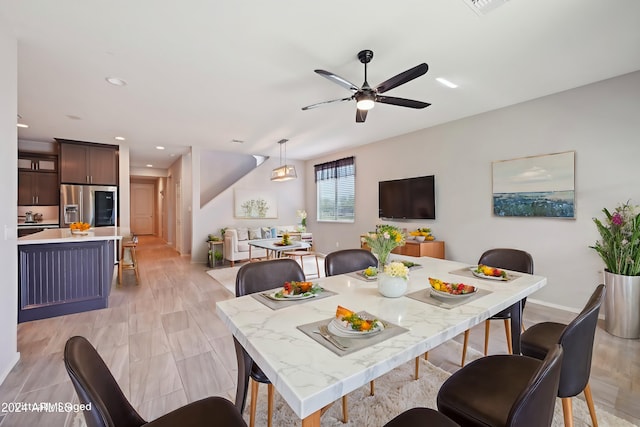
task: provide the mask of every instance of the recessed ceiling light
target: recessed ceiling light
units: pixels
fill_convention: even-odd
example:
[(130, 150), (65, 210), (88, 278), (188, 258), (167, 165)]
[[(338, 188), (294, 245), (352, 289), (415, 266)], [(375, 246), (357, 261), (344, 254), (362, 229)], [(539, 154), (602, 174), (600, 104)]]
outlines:
[(26, 124), (21, 123), (17, 123), (16, 126), (20, 128), (27, 128), (30, 127)]
[(457, 88), (458, 86), (457, 84), (453, 83), (446, 79), (439, 77), (435, 79), (437, 81), (443, 85), (450, 88)]
[(66, 115), (66, 117), (72, 120), (82, 120), (82, 118), (78, 116), (74, 115)]
[(233, 143), (237, 143), (241, 144), (245, 142), (242, 140), (236, 139), (232, 139), (231, 142)]
[(153, 167), (153, 165), (151, 164), (147, 164), (146, 167)]
[(115, 77), (107, 77), (106, 80), (109, 83), (116, 86), (123, 86), (127, 85), (127, 82), (119, 78)]
[(121, 141), (125, 141), (125, 138), (120, 136), (117, 136), (113, 138), (116, 140)]
[(155, 148), (158, 150), (163, 150), (166, 148), (163, 146), (156, 146)]

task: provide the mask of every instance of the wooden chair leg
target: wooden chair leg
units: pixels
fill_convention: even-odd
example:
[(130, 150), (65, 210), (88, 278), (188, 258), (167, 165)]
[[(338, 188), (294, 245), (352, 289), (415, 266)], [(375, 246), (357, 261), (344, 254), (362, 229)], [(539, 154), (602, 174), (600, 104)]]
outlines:
[(342, 397), (342, 405), (343, 419), (343, 423), (348, 423), (348, 410), (347, 401), (347, 397), (346, 395)]
[(417, 380), (419, 379), (419, 372), (420, 358), (418, 355), (415, 360), (415, 370), (414, 379)]
[(273, 384), (269, 383), (268, 386), (268, 413), (267, 426), (270, 427), (272, 426), (273, 408), (274, 392), (274, 388)]
[(590, 386), (587, 382), (587, 384), (584, 390), (584, 391), (586, 402), (588, 406), (590, 415), (592, 420), (593, 427), (598, 427), (597, 416), (596, 418), (595, 408), (591, 391)]
[(428, 356), (429, 352), (425, 352), (424, 355), (425, 362), (426, 361), (428, 361)]
[(510, 319), (504, 319), (505, 331), (506, 339), (507, 343), (508, 351), (509, 354), (513, 354), (512, 347), (512, 343), (511, 328)]
[(564, 419), (564, 426), (567, 427), (573, 427), (572, 403), (572, 398), (562, 398), (562, 403)]
[(461, 367), (464, 367), (466, 357), (468, 342), (470, 330), (466, 330), (464, 333), (464, 337), (462, 355), (461, 363)]
[(487, 356), (488, 352), (488, 347), (490, 332), (490, 321), (488, 318), (485, 322), (485, 334), (484, 351), (484, 355)]
[(251, 392), (250, 415), (250, 420), (249, 427), (255, 427), (255, 419), (257, 404), (258, 386), (259, 386), (258, 382), (254, 381), (255, 380), (250, 379), (251, 387)]
[(373, 396), (374, 396), (375, 392), (375, 384), (373, 380), (371, 381), (370, 382), (370, 395)]
[(136, 280), (136, 285), (139, 285), (139, 281), (140, 281), (138, 265), (137, 260), (136, 249), (135, 247), (130, 249), (133, 267), (134, 269)]

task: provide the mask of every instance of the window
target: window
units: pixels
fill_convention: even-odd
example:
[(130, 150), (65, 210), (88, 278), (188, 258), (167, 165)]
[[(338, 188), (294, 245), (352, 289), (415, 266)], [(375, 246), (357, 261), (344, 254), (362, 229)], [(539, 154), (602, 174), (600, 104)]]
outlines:
[(321, 164), (315, 165), (315, 177), (317, 193), (317, 220), (321, 222), (354, 222), (355, 216), (355, 169), (354, 156)]

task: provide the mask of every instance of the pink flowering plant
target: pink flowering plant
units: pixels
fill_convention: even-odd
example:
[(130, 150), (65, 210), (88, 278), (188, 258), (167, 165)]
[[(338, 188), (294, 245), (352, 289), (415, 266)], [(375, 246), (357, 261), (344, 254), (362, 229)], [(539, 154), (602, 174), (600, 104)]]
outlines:
[(604, 262), (608, 271), (615, 274), (630, 276), (640, 276), (640, 213), (638, 213), (638, 206), (631, 205), (627, 202), (616, 207), (613, 213), (604, 208), (603, 212), (606, 217), (603, 221), (593, 218), (601, 237), (591, 248), (596, 250)]

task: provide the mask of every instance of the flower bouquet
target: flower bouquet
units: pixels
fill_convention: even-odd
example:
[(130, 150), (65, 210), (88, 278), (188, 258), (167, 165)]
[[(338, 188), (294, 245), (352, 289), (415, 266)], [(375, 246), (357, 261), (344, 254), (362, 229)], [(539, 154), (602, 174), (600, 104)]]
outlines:
[(403, 262), (392, 262), (384, 266), (384, 272), (378, 275), (378, 291), (384, 296), (394, 298), (402, 296), (405, 293), (408, 286), (408, 279), (409, 269)]
[(640, 276), (640, 215), (637, 211), (638, 207), (631, 205), (627, 202), (616, 207), (614, 212), (610, 213), (607, 209), (602, 209), (606, 217), (603, 222), (596, 218), (594, 220), (601, 237), (591, 248), (596, 250), (604, 262), (607, 269), (610, 273), (631, 276)]
[(384, 224), (376, 227), (376, 233), (367, 233), (362, 239), (369, 247), (372, 251), (377, 256), (380, 267), (385, 266), (389, 255), (392, 250), (397, 247), (405, 244), (405, 239), (404, 235), (398, 227)]

